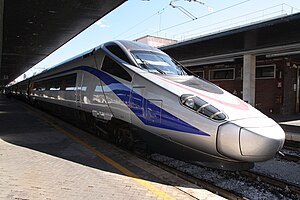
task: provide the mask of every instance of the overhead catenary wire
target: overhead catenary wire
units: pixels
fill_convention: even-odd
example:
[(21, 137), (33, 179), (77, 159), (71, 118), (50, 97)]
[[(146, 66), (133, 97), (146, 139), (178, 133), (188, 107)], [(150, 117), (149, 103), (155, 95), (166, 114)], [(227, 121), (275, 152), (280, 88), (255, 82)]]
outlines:
[[(183, 32), (176, 34), (176, 36), (181, 35), (188, 33), (189, 33), (205, 28), (214, 26), (220, 24), (224, 24), (226, 22), (231, 21), (235, 19), (240, 19), (244, 17), (253, 15), (254, 14), (260, 13), (267, 10), (270, 10), (277, 7), (284, 5), (290, 7), (292, 9), (297, 9), (287, 4), (279, 4), (265, 9), (263, 9), (253, 12), (247, 14), (241, 15), (237, 17), (232, 18), (217, 22), (217, 23), (207, 25), (198, 27), (193, 29), (187, 30)], [(280, 11), (276, 11), (276, 13), (278, 12), (282, 12), (282, 10)], [(274, 13), (268, 13), (270, 15)]]
[[(125, 34), (131, 30), (142, 24), (152, 18), (157, 15), (159, 15), (160, 19), (159, 20), (159, 32), (161, 29), (161, 16), (164, 11), (171, 5), (172, 7), (171, 3), (175, 1), (180, 1), (178, 0), (174, 0), (172, 1), (162, 9), (156, 12), (150, 16), (139, 22), (131, 27), (125, 31), (114, 37), (114, 39), (115, 39)], [(183, 12), (191, 18), (197, 18), (188, 11), (181, 6), (180, 10), (184, 10), (181, 12)], [(201, 4), (204, 5), (204, 3), (200, 1), (196, 0), (183, 0), (185, 1), (192, 2), (196, 2)], [(137, 34), (133, 34), (131, 35), (135, 35)]]
[(247, 2), (252, 1), (250, 0), (246, 0), (238, 3), (224, 8), (216, 11), (212, 13), (207, 14), (199, 17), (194, 18), (196, 19), (186, 21), (178, 24), (173, 25), (168, 27), (152, 33), (150, 34), (158, 34), (160, 32), (167, 30), (183, 25), (194, 21), (208, 16), (224, 11), (234, 7), (238, 6)]
[[(149, 33), (149, 35), (156, 35), (161, 32), (164, 31), (192, 22), (200, 19), (229, 9), (245, 3), (250, 1), (252, 0), (246, 0), (244, 1), (243, 1), (227, 7), (213, 12), (199, 17), (195, 17), (195, 18), (184, 22), (173, 25), (166, 28), (161, 29), (161, 20), (160, 18), (159, 25), (159, 30), (154, 32)], [(166, 9), (170, 7), (170, 4), (168, 4), (162, 9), (156, 12), (150, 16), (144, 19), (131, 27), (130, 28), (114, 37), (114, 39), (116, 39), (134, 29), (140, 25), (144, 23), (154, 17), (158, 15), (161, 15)], [(192, 2), (196, 2), (201, 4), (204, 5), (204, 3), (200, 1), (196, 0), (186, 0), (184, 1)], [(133, 35), (137, 35), (135, 32), (134, 34), (130, 34)]]
[(150, 16), (139, 22), (131, 27), (125, 31), (114, 37), (114, 39), (115, 39), (123, 35), (133, 29), (147, 21), (153, 17), (157, 15), (161, 15), (169, 5), (166, 6), (162, 9), (156, 12)]
[(175, 5), (174, 4), (175, 1), (179, 1), (178, 0), (174, 0), (169, 3), (169, 4), (172, 8), (176, 8), (177, 9), (193, 20), (197, 18), (191, 13), (187, 10), (181, 6)]

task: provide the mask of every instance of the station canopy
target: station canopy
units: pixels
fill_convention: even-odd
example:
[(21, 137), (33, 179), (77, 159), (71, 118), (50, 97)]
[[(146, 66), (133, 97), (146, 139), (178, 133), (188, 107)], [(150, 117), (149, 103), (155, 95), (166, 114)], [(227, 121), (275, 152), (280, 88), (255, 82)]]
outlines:
[(108, 0), (90, 0), (86, 1), (80, 0), (24, 0), (20, 1), (16, 0), (0, 0), (0, 53), (2, 52), (0, 60), (0, 86), (4, 86), (32, 67), (60, 47), (98, 20), (126, 1), (124, 0), (116, 0), (112, 1)]

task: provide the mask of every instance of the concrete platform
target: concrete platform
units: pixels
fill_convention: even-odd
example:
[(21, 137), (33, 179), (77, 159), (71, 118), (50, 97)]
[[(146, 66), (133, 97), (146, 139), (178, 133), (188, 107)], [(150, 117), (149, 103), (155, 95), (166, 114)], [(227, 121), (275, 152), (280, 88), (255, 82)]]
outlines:
[(224, 199), (219, 196), (200, 188), (139, 159), (132, 155), (108, 143), (47, 114), (14, 99), (8, 99), (4, 96), (0, 96), (0, 199), (110, 199), (141, 199), (145, 200), (152, 199)]
[(294, 114), (292, 115), (281, 115), (271, 116), (284, 130), (286, 134), (286, 140), (295, 141), (300, 142), (300, 114)]

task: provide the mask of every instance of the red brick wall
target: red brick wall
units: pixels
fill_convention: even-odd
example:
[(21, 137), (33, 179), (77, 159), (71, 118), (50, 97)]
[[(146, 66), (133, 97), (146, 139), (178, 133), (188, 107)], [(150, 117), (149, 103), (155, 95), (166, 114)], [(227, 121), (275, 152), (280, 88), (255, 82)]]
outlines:
[[(257, 61), (257, 66), (264, 65), (276, 65), (276, 78), (260, 79), (256, 79), (256, 98), (255, 96), (256, 107), (264, 113), (267, 114), (290, 114), (295, 112), (295, 100), (296, 96), (293, 90), (293, 85), (296, 80), (295, 72), (285, 63), (289, 62), (283, 58), (278, 59), (261, 60)], [(242, 63), (236, 63), (234, 64), (230, 64), (202, 66), (194, 67), (190, 68), (191, 71), (197, 71), (201, 70), (204, 71), (204, 78), (207, 79), (209, 78), (209, 70), (218, 69), (235, 68), (235, 80), (218, 80), (210, 81), (217, 85), (242, 99), (242, 90), (243, 90), (241, 74), (242, 72)]]
[[(279, 83), (278, 79), (256, 79), (256, 94), (255, 99), (256, 107), (263, 112), (267, 114), (267, 113), (280, 114), (280, 109), (282, 105), (282, 87), (280, 87), (280, 83)], [(281, 84), (282, 86), (282, 81)]]

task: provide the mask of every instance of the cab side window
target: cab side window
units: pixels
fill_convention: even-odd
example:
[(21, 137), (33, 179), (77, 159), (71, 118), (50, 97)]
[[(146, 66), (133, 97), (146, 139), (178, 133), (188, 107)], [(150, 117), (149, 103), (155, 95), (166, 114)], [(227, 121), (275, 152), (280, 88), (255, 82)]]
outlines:
[(130, 82), (132, 81), (132, 77), (130, 75), (126, 70), (113, 60), (107, 56), (104, 59), (102, 66), (102, 70), (108, 73), (117, 77), (125, 80)]
[(124, 51), (117, 45), (113, 44), (111, 45), (107, 45), (106, 47), (108, 50), (119, 58), (128, 63), (131, 63), (128, 58), (125, 54)]

